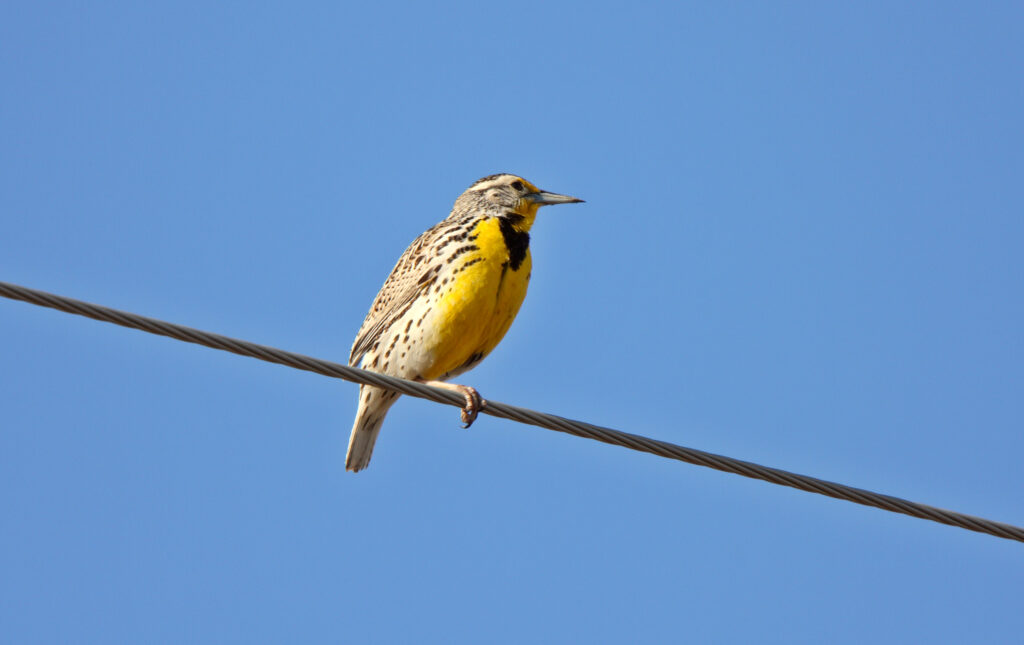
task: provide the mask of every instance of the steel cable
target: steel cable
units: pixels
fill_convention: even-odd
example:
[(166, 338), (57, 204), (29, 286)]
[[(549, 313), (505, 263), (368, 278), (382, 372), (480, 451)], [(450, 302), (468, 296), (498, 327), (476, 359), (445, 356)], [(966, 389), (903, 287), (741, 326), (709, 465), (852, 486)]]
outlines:
[[(685, 462), (822, 495), (1008, 539), (1024, 542), (1024, 528), (926, 505), (894, 497), (653, 439), (489, 400), (482, 413)], [(459, 407), (464, 404), (464, 398), (457, 393), (410, 381), (191, 328), (0, 281), (0, 292), (2, 296), (176, 339), (354, 382), (382, 387), (405, 394)]]

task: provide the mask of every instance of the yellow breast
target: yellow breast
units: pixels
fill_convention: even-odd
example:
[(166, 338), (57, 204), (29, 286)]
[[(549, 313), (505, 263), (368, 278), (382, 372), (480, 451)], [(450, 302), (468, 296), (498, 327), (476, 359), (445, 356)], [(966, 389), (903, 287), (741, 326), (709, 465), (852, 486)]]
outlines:
[(506, 242), (497, 218), (488, 218), (480, 221), (470, 233), (469, 238), (477, 248), (461, 255), (452, 262), (449, 270), (440, 276), (431, 289), (437, 296), (432, 327), (436, 330), (432, 350), (431, 368), (421, 375), (428, 380), (453, 376), (466, 370), (492, 351), (504, 336), (515, 317), (526, 295), (532, 264), (529, 249), (516, 269), (512, 267)]

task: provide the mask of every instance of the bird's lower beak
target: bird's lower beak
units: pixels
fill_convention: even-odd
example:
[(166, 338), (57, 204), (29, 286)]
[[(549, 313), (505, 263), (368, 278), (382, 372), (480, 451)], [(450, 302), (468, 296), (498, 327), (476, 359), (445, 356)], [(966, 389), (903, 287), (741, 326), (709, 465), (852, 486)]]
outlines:
[(525, 196), (528, 200), (540, 205), (548, 205), (570, 203), (580, 203), (584, 201), (574, 197), (543, 191), (539, 191)]

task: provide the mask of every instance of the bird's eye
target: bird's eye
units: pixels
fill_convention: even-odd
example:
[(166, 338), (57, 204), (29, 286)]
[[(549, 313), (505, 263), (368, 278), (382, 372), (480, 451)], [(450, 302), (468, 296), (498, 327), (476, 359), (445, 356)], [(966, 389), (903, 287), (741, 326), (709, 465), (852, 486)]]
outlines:
[(511, 187), (512, 187), (517, 191), (521, 191), (525, 188), (522, 182), (517, 180), (511, 183)]

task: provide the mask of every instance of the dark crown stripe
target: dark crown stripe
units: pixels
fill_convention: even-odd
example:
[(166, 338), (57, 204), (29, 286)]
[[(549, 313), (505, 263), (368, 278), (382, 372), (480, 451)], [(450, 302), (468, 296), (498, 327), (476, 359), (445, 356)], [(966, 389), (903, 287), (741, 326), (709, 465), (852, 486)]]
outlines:
[(480, 184), (497, 178), (508, 174), (510, 173), (497, 173), (495, 174), (489, 175), (482, 178), (473, 183), (470, 187), (471, 188), (475, 187)]

